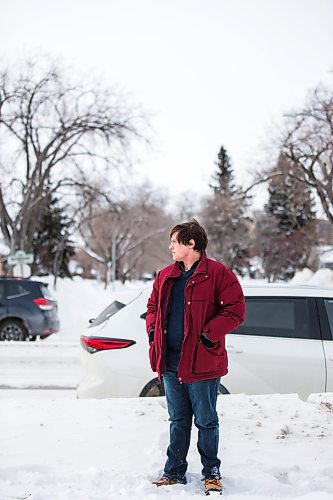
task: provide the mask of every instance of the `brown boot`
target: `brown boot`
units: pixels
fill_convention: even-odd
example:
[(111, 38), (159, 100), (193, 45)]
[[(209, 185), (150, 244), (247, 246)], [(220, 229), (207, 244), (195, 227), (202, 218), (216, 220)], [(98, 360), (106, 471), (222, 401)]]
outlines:
[(177, 484), (177, 481), (168, 477), (164, 475), (158, 480), (152, 483), (159, 487), (160, 486), (168, 486), (172, 485)]
[(211, 492), (222, 494), (222, 484), (220, 479), (218, 478), (206, 478), (208, 479), (204, 479), (204, 490), (206, 495), (208, 496), (210, 493)]

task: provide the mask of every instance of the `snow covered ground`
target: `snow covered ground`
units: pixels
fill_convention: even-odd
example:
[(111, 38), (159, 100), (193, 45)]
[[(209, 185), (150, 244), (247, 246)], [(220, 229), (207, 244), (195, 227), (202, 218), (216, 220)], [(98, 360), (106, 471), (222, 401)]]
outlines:
[[(105, 500), (118, 498), (143, 500), (150, 499), (202, 498), (201, 468), (196, 447), (196, 430), (194, 430), (189, 457), (188, 484), (158, 488), (150, 483), (162, 473), (168, 439), (167, 409), (164, 398), (92, 400), (10, 399), (1, 400), (0, 424), (1, 434), (0, 459), (0, 500), (26, 499), (33, 500)], [(269, 498), (309, 500), (333, 500), (333, 394), (312, 395), (306, 403), (294, 395), (248, 396), (243, 395), (219, 396), (218, 403), (221, 430), (220, 451), (225, 496), (233, 500), (265, 500)]]
[[(0, 347), (0, 384), (18, 389), (0, 390), (0, 500), (83, 500), (184, 498), (202, 498), (201, 468), (196, 449), (196, 430), (194, 429), (189, 458), (188, 484), (158, 489), (150, 483), (162, 473), (168, 439), (167, 409), (164, 398), (141, 399), (75, 400), (75, 391), (71, 390), (79, 378), (78, 341), (90, 318), (94, 317), (116, 297), (128, 302), (144, 284), (136, 283), (127, 288), (117, 284), (116, 292), (105, 290), (101, 284), (76, 278), (75, 280), (59, 280), (56, 293), (62, 330), (48, 339), (34, 343), (3, 343)], [(312, 395), (305, 403), (295, 395), (247, 396), (243, 395), (219, 396), (218, 409), (221, 420), (220, 454), (223, 462), (224, 494), (234, 500), (264, 500), (271, 498), (309, 500), (333, 500), (333, 394)], [(315, 274), (304, 272), (294, 278), (296, 282), (333, 286), (333, 271), (323, 270)], [(52, 387), (55, 380), (60, 390), (43, 390)], [(40, 389), (25, 391), (21, 388), (32, 386)]]

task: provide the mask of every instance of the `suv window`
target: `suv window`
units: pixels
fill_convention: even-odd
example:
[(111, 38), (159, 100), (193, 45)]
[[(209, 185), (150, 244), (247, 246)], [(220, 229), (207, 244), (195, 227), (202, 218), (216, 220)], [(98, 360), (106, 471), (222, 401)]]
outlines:
[(249, 335), (308, 339), (309, 338), (320, 338), (319, 329), (310, 327), (309, 298), (279, 297), (246, 297), (246, 318), (244, 323), (233, 332), (234, 333)]
[(328, 321), (330, 328), (331, 333), (331, 337), (333, 340), (333, 299), (324, 299), (324, 303), (327, 315)]
[(2, 298), (3, 300), (5, 296), (4, 287), (4, 283), (2, 282), (0, 282), (0, 301)]
[(7, 284), (7, 298), (9, 299), (17, 297), (24, 295), (31, 293), (30, 292), (26, 290), (22, 283), (18, 281), (8, 281)]

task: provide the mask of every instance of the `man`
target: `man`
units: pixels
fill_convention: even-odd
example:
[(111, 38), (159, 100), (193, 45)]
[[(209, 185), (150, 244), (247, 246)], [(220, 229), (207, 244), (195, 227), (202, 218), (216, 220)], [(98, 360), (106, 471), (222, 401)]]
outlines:
[(148, 301), (146, 321), (149, 338), (149, 353), (152, 370), (158, 372), (158, 377), (163, 379), (170, 420), (170, 443), (167, 450), (167, 459), (162, 477), (153, 483), (160, 487), (179, 483), (186, 484), (187, 456), (190, 443), (192, 420), (198, 429), (198, 450), (201, 457), (205, 494), (214, 491), (222, 493), (220, 462), (218, 456), (219, 424), (216, 409), (217, 396), (221, 377), (228, 372), (227, 354), (225, 347), (225, 335), (236, 328), (244, 319), (244, 296), (240, 285), (234, 273), (224, 265), (207, 257), (205, 251), (208, 242), (206, 232), (194, 218), (192, 220), (175, 226), (171, 231), (169, 248), (175, 262), (159, 272), (155, 280), (152, 293)]

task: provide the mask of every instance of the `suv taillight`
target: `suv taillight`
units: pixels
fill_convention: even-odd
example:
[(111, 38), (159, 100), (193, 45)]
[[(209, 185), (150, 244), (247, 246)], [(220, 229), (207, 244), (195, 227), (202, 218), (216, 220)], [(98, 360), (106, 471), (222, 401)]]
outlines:
[(34, 298), (34, 303), (42, 310), (49, 310), (53, 309), (54, 306), (48, 299), (44, 298), (36, 298), (35, 300)]
[(135, 344), (135, 341), (126, 339), (116, 339), (92, 337), (81, 336), (80, 342), (82, 347), (87, 351), (92, 354), (99, 351), (117, 349), (121, 349), (129, 347)]

